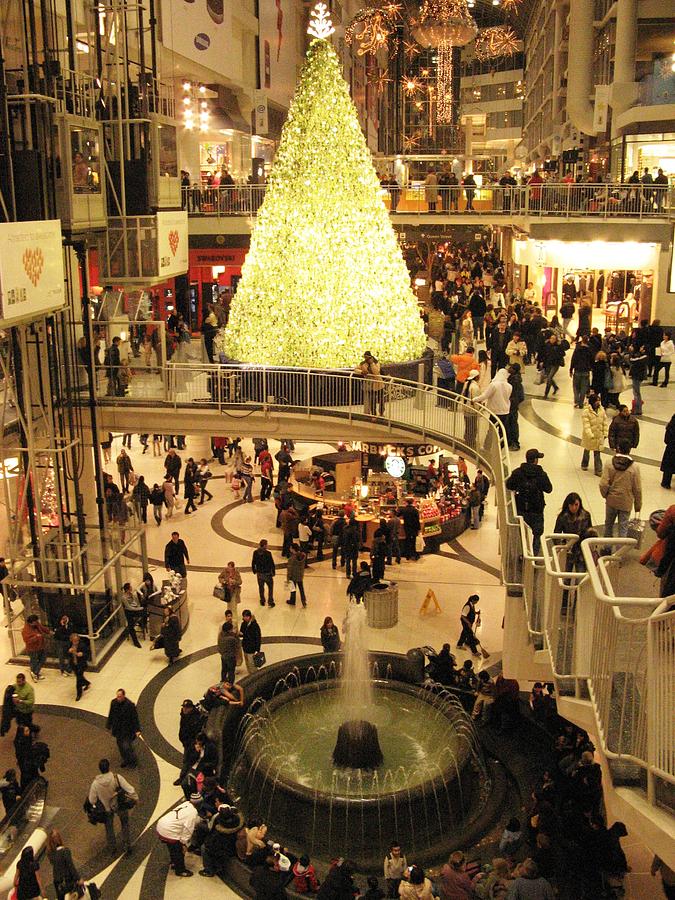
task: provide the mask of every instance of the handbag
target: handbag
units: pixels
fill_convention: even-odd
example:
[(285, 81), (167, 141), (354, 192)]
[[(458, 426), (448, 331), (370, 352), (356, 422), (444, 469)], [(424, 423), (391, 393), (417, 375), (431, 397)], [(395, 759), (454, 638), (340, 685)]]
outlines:
[(229, 599), (226, 595), (226, 586), (219, 584), (214, 586), (212, 593), (213, 597), (220, 600), (224, 602)]
[(127, 793), (127, 791), (120, 785), (118, 777), (115, 775), (115, 781), (117, 785), (114, 798), (111, 804), (111, 809), (116, 812), (127, 811), (131, 809), (135, 806), (137, 801)]
[(91, 804), (87, 796), (84, 802), (83, 808), (90, 824), (95, 825), (105, 822), (106, 818), (106, 810), (99, 798), (95, 804)]
[(264, 666), (266, 662), (266, 656), (264, 651), (258, 651), (253, 654), (253, 660), (256, 668), (260, 668)]
[(626, 536), (636, 540), (639, 546), (639, 544), (643, 535), (645, 524), (640, 520), (636, 518), (628, 521)]

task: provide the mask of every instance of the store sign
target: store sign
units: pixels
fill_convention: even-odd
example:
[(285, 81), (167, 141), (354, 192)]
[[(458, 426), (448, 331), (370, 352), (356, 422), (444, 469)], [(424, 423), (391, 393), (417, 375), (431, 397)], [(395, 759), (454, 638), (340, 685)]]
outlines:
[(189, 252), (189, 261), (190, 267), (205, 267), (222, 265), (241, 266), (248, 250), (244, 248), (209, 248), (207, 249), (191, 249)]
[(266, 92), (261, 90), (255, 90), (255, 133), (258, 135), (267, 135), (269, 130), (268, 111), (268, 104)]
[(188, 269), (188, 219), (186, 211), (157, 212), (157, 237), (158, 275), (165, 277), (169, 277), (186, 273)]
[(34, 222), (23, 222), (0, 224), (0, 327), (5, 327), (23, 319), (37, 317), (65, 306), (63, 254), (60, 222), (55, 220)]
[(365, 442), (352, 442), (353, 449), (372, 455), (400, 456), (406, 459), (411, 459), (415, 457), (432, 455), (441, 451), (438, 446), (431, 444), (381, 444)]
[(393, 455), (388, 455), (385, 460), (385, 469), (390, 476), (398, 478), (404, 476), (406, 465), (404, 460), (401, 456)]

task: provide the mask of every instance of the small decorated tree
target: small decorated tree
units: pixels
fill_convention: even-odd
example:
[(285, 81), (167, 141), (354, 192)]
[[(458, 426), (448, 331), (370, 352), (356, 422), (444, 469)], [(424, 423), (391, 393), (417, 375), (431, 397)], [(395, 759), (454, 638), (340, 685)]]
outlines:
[(328, 39), (332, 29), (324, 4), (318, 4), (308, 31), (313, 35), (271, 172), (268, 188), (259, 212), (226, 329), (216, 341), (229, 358), (258, 364), (328, 368), (354, 365), (368, 349), (383, 362), (399, 362), (419, 357), (425, 346), (424, 330), (404, 260), (380, 192), (380, 187), (336, 53)]

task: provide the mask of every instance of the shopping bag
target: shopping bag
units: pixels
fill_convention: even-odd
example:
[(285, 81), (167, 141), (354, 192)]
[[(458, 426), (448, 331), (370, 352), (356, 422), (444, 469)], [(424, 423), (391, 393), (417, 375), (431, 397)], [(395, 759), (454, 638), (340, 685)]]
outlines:
[(636, 540), (639, 546), (643, 533), (645, 525), (640, 519), (635, 518), (628, 522), (626, 536)]
[(425, 549), (425, 542), (423, 537), (421, 533), (416, 536), (415, 543), (415, 549), (417, 553), (423, 553)]
[(266, 657), (264, 651), (259, 651), (253, 654), (253, 660), (257, 668), (260, 668), (264, 666), (266, 662)]

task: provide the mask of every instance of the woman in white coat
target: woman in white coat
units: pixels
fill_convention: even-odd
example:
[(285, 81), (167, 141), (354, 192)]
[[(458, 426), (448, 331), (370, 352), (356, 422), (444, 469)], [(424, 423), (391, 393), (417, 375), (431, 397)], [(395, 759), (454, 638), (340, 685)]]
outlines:
[(609, 427), (605, 410), (598, 395), (592, 395), (589, 401), (584, 406), (582, 410), (582, 442), (583, 452), (581, 466), (582, 470), (588, 470), (590, 454), (592, 450), (594, 457), (594, 470), (596, 476), (602, 476), (602, 469), (601, 450), (605, 445), (608, 433)]

